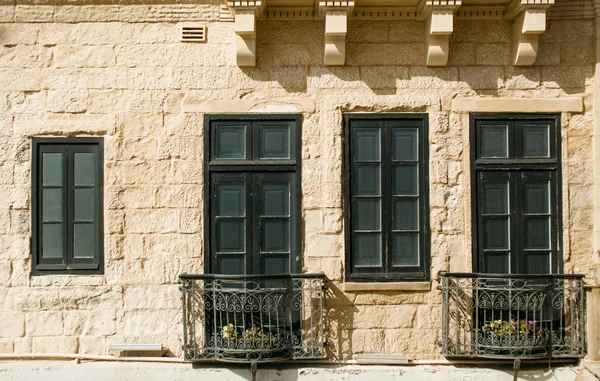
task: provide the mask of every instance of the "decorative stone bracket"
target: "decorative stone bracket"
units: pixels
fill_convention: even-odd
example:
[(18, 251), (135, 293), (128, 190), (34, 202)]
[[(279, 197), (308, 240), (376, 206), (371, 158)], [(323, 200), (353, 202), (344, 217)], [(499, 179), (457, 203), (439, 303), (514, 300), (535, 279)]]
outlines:
[(228, 1), (227, 6), (230, 8), (235, 19), (234, 26), (234, 30), (236, 34), (236, 54), (238, 66), (256, 66), (256, 18), (264, 12), (265, 7), (265, 3), (259, 0), (251, 1)]
[(538, 51), (539, 37), (546, 29), (546, 12), (549, 7), (554, 4), (554, 0), (515, 0), (509, 7), (507, 18), (514, 21), (513, 30), (513, 42), (512, 63), (516, 66), (529, 66), (534, 64), (537, 58)]
[[(289, 15), (284, 17), (298, 17), (303, 20), (314, 20), (315, 15), (325, 21), (324, 65), (345, 65), (345, 40), (348, 28), (348, 17), (371, 19), (394, 19), (398, 17), (403, 20), (414, 19), (426, 21), (426, 66), (445, 66), (448, 62), (450, 36), (453, 32), (455, 14), (461, 19), (469, 19), (478, 20), (482, 17), (497, 20), (514, 20), (513, 31), (513, 52), (512, 63), (517, 66), (533, 65), (537, 59), (539, 38), (546, 29), (546, 11), (556, 0), (513, 0), (507, 7), (503, 5), (490, 9), (477, 5), (467, 5), (465, 10), (457, 10), (462, 5), (462, 0), (423, 0), (416, 6), (390, 6), (391, 0), (371, 0), (356, 9), (354, 0), (320, 0), (316, 2), (316, 13), (302, 1), (296, 6), (284, 6), (271, 0), (223, 0), (233, 17), (236, 43), (237, 65), (242, 66), (256, 66), (256, 19), (267, 15), (270, 19), (280, 17), (275, 15)], [(277, 5), (267, 10), (267, 1)], [(221, 19), (228, 22), (233, 19), (222, 15)], [(375, 4), (385, 7), (375, 12)], [(228, 15), (227, 9), (221, 9), (222, 13)], [(296, 0), (289, 0), (291, 4)], [(363, 5), (371, 3), (369, 7)]]
[(449, 55), (449, 38), (453, 31), (453, 26), (454, 12), (461, 4), (461, 0), (426, 0), (421, 3), (419, 10), (420, 16), (426, 19), (426, 62), (427, 66), (444, 66), (447, 64)]
[(344, 65), (345, 61), (345, 39), (347, 31), (347, 22), (348, 14), (354, 7), (354, 1), (319, 1), (318, 8), (319, 15), (325, 18), (325, 38), (324, 65)]

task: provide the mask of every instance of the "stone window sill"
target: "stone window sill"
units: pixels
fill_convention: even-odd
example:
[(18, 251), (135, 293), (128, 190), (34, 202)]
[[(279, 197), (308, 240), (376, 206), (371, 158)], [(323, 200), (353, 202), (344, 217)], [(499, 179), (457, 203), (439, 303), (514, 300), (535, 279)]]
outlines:
[(348, 282), (342, 284), (342, 291), (346, 292), (381, 291), (431, 291), (431, 282), (391, 282), (369, 283)]

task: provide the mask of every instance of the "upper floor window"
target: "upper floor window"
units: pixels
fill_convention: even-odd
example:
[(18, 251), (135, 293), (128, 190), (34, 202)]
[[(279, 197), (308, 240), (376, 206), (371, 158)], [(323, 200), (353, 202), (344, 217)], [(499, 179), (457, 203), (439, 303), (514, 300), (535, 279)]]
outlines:
[(300, 270), (300, 115), (211, 115), (206, 117), (205, 134), (206, 165), (205, 169), (206, 187), (205, 204), (207, 272), (221, 274), (289, 274)]
[(101, 138), (33, 138), (32, 173), (32, 223), (33, 273), (102, 273), (103, 269), (103, 142)]
[(538, 115), (474, 115), (471, 119), (472, 150), (474, 154), (473, 167), (473, 199), (475, 203), (473, 209), (473, 244), (474, 250), (473, 263), (474, 271), (489, 273), (540, 274), (556, 273), (559, 269), (559, 233), (561, 224), (559, 203), (560, 197), (560, 141), (559, 126), (560, 116)]
[(345, 119), (345, 181), (346, 281), (357, 281), (426, 280), (429, 276), (428, 177), (428, 122), (426, 114), (346, 114)]

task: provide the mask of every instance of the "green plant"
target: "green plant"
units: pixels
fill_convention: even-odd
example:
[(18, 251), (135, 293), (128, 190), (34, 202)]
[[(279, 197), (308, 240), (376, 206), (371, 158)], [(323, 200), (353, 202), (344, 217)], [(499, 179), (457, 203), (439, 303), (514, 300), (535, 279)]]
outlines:
[(517, 321), (511, 319), (510, 321), (500, 320), (489, 321), (482, 326), (482, 332), (489, 335), (500, 336), (520, 336), (541, 335), (542, 331), (536, 321), (521, 320)]
[(221, 335), (222, 339), (231, 341), (237, 339), (237, 333), (235, 328), (232, 324), (228, 324), (223, 327), (221, 331)]

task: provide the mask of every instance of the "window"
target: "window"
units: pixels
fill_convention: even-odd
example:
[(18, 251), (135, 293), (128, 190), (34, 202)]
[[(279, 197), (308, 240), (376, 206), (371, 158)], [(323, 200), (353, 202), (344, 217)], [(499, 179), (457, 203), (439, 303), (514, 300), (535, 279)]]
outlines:
[(345, 202), (346, 246), (346, 281), (362, 281), (427, 280), (429, 275), (428, 182), (428, 123), (426, 114), (347, 114), (345, 118)]
[(473, 267), (475, 271), (488, 273), (521, 274), (543, 274), (556, 273), (559, 269), (559, 233), (561, 224), (558, 200), (560, 200), (560, 155), (559, 116), (505, 115), (476, 115), (471, 117), (472, 160), (474, 177), (473, 196), (474, 244)]
[(33, 138), (32, 158), (32, 245), (33, 251), (32, 270), (33, 274), (64, 273), (99, 274), (103, 272), (103, 202), (102, 198), (103, 180), (103, 142), (101, 138)]
[(300, 271), (300, 203), (299, 199), (300, 175), (300, 115), (213, 115), (206, 118), (205, 131), (205, 163), (206, 189), (205, 219), (208, 223), (205, 236), (207, 259), (206, 273), (227, 274), (287, 274)]

